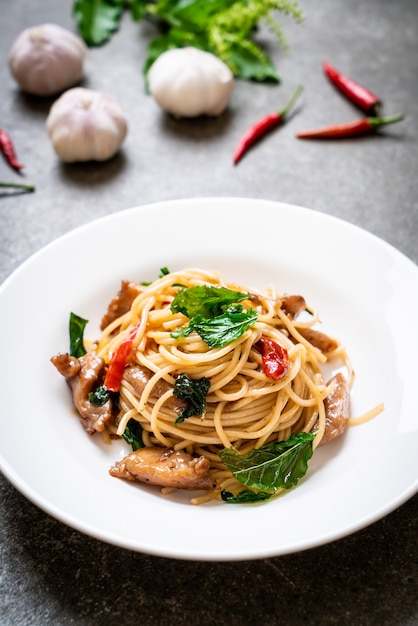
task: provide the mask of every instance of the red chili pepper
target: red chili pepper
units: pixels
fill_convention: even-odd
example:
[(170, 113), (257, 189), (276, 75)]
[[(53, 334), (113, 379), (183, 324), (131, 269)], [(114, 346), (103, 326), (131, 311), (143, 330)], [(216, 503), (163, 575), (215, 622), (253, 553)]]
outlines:
[(233, 163), (236, 165), (250, 147), (254, 144), (271, 130), (279, 125), (283, 120), (296, 101), (303, 89), (301, 86), (299, 86), (284, 108), (279, 111), (267, 115), (251, 126), (243, 135), (238, 144), (233, 156)]
[(323, 68), (330, 81), (351, 101), (368, 114), (375, 116), (379, 115), (381, 105), (381, 101), (374, 93), (355, 81), (339, 72), (339, 71), (328, 63), (324, 61)]
[(109, 391), (115, 392), (119, 391), (120, 385), (123, 375), (126, 363), (132, 351), (132, 345), (137, 333), (139, 327), (139, 323), (131, 329), (127, 337), (118, 347), (112, 355), (105, 378), (104, 385)]
[(352, 122), (310, 130), (302, 131), (296, 134), (296, 137), (304, 139), (341, 138), (358, 136), (371, 133), (382, 126), (396, 122), (404, 119), (404, 115), (401, 114), (391, 116), (382, 118), (363, 118)]
[(0, 149), (4, 156), (8, 164), (15, 170), (20, 171), (24, 166), (18, 162), (15, 151), (13, 143), (10, 137), (7, 132), (0, 128)]
[(256, 346), (261, 352), (264, 370), (265, 375), (275, 380), (282, 378), (286, 374), (290, 367), (290, 361), (287, 350), (274, 341), (268, 338), (263, 337), (257, 342)]

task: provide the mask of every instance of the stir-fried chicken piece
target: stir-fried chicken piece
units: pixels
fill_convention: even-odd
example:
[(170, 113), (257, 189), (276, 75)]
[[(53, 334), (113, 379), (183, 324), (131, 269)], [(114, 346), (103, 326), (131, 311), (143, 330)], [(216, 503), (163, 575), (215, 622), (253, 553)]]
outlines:
[[(306, 309), (306, 304), (305, 300), (302, 296), (298, 295), (286, 295), (288, 296), (283, 296), (277, 300), (280, 307), (290, 319), (294, 319), (300, 313)], [(253, 303), (257, 305), (261, 304), (261, 298), (255, 294), (251, 294), (251, 299)]]
[[(126, 368), (122, 379), (130, 383), (137, 395), (141, 396), (146, 385), (149, 381), (153, 374), (153, 372), (147, 368), (139, 365), (133, 365)], [(174, 396), (168, 399), (165, 405), (179, 414), (186, 408), (187, 404), (186, 402)], [(153, 388), (151, 394), (151, 398), (158, 398), (170, 389), (170, 384), (161, 378)]]
[(55, 366), (61, 375), (68, 379), (72, 378), (79, 373), (81, 368), (81, 364), (78, 358), (71, 356), (67, 353), (60, 353), (50, 359)]
[(109, 304), (106, 312), (101, 321), (101, 331), (116, 319), (129, 311), (134, 300), (144, 289), (142, 286), (137, 284), (132, 281), (123, 280), (121, 283), (121, 287), (119, 291)]
[(134, 451), (110, 468), (109, 472), (112, 476), (161, 486), (183, 489), (209, 490), (215, 486), (209, 475), (210, 462), (205, 456), (194, 457), (184, 451), (176, 451), (172, 448), (146, 447)]
[(289, 295), (287, 296), (283, 296), (280, 300), (280, 308), (287, 314), (290, 319), (294, 319), (300, 313), (306, 309), (306, 304), (305, 300), (302, 296), (298, 295)]
[(51, 358), (51, 362), (66, 379), (72, 391), (73, 402), (77, 410), (81, 417), (81, 422), (88, 433), (91, 434), (97, 431), (102, 432), (112, 417), (112, 406), (110, 398), (102, 405), (98, 406), (92, 403), (89, 399), (89, 394), (102, 383), (104, 376), (104, 360), (96, 355), (87, 354), (82, 357), (78, 358), (73, 357), (68, 354), (61, 353)]
[(334, 382), (334, 389), (324, 401), (326, 415), (324, 436), (321, 441), (321, 445), (325, 444), (342, 434), (345, 430), (350, 413), (350, 399), (348, 383), (342, 373), (338, 373), (328, 382)]
[(299, 333), (308, 341), (315, 347), (319, 349), (322, 353), (326, 354), (335, 350), (336, 350), (339, 344), (336, 340), (323, 333), (320, 331), (310, 328), (305, 328), (303, 329), (298, 329)]

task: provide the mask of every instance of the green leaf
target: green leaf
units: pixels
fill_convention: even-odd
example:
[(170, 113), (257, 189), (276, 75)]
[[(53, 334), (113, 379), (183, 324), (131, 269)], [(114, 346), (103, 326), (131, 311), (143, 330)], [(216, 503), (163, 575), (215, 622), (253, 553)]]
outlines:
[(205, 318), (212, 318), (223, 313), (230, 304), (237, 303), (250, 298), (250, 294), (235, 291), (222, 287), (218, 287), (207, 285), (200, 285), (179, 291), (171, 305), (171, 311), (174, 313), (181, 313), (190, 318), (199, 315)]
[(143, 430), (141, 425), (136, 419), (131, 418), (126, 425), (125, 430), (122, 436), (127, 443), (131, 446), (133, 451), (145, 447), (142, 438), (142, 432)]
[(274, 494), (261, 491), (255, 492), (251, 490), (245, 489), (235, 495), (225, 490), (221, 490), (221, 496), (222, 500), (228, 503), (238, 504), (245, 503), (264, 501), (271, 498)]
[(210, 386), (210, 382), (207, 378), (203, 377), (199, 379), (191, 379), (187, 374), (180, 374), (176, 379), (173, 392), (176, 397), (187, 402), (187, 406), (181, 414), (175, 421), (175, 424), (181, 423), (186, 419), (193, 416), (200, 416), (204, 417), (206, 413), (206, 397)]
[(271, 491), (275, 491), (280, 488), (288, 489), (294, 487), (306, 473), (308, 465), (308, 460), (312, 457), (313, 451), (312, 443), (315, 435), (311, 433), (300, 433), (290, 437), (287, 441), (270, 443), (245, 455), (241, 455), (232, 448), (223, 449), (219, 453), (221, 460), (227, 467), (238, 481), (250, 488)]
[(138, 21), (145, 17), (147, 10), (147, 4), (148, 4), (147, 0), (130, 0), (130, 5), (132, 18), (136, 21)]
[(125, 0), (74, 0), (73, 11), (73, 16), (77, 23), (80, 35), (88, 46), (98, 46), (106, 43), (114, 32), (118, 30), (125, 4)]
[(214, 16), (221, 13), (234, 4), (235, 0), (171, 0), (167, 9), (164, 13), (164, 17), (169, 20), (172, 24), (183, 25), (187, 24), (196, 28), (205, 29), (209, 20)]
[(69, 327), (70, 345), (69, 354), (74, 357), (78, 358), (86, 354), (86, 350), (84, 346), (84, 330), (86, 325), (89, 321), (82, 318), (71, 312), (70, 314)]
[(88, 398), (91, 403), (96, 406), (102, 406), (108, 401), (110, 397), (110, 392), (104, 385), (100, 385), (95, 391), (88, 393)]
[(171, 333), (172, 337), (177, 338), (188, 335), (193, 331), (197, 332), (210, 348), (219, 348), (230, 343), (240, 337), (247, 329), (247, 328), (255, 323), (258, 317), (258, 313), (255, 309), (251, 309), (244, 311), (241, 305), (232, 305), (224, 314), (210, 319), (205, 318), (199, 315), (192, 318), (187, 326), (179, 329)]

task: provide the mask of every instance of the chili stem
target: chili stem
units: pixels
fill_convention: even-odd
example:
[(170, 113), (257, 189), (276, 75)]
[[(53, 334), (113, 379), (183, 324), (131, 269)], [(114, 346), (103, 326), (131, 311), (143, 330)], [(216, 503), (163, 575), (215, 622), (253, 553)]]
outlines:
[(392, 116), (380, 117), (373, 117), (367, 118), (370, 125), (373, 129), (385, 125), (391, 124), (400, 121), (404, 119), (404, 114), (397, 114)]
[(294, 105), (296, 101), (299, 97), (303, 90), (303, 86), (298, 86), (293, 94), (287, 103), (284, 108), (279, 111), (279, 115), (281, 119), (283, 119)]
[(0, 180), (0, 188), (9, 188), (25, 190), (30, 192), (35, 191), (35, 186), (30, 184), (19, 183), (5, 182), (1, 182)]

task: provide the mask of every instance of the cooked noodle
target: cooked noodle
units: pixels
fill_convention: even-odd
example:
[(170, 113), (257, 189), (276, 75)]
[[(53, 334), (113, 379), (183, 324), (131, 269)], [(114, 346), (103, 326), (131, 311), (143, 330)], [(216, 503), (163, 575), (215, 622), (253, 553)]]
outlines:
[[(132, 417), (143, 427), (143, 440), (146, 446), (166, 446), (204, 456), (210, 460), (213, 479), (218, 484), (218, 489), (192, 501), (201, 502), (219, 495), (220, 489), (234, 489), (239, 485), (221, 463), (217, 453), (222, 448), (232, 447), (243, 454), (272, 441), (285, 441), (294, 433), (316, 431), (313, 448), (318, 446), (324, 434), (326, 416), (324, 402), (333, 385), (324, 383), (321, 367), (331, 356), (340, 359), (352, 379), (352, 371), (344, 347), (337, 341), (338, 347), (328, 356), (303, 337), (303, 331), (319, 323), (317, 314), (309, 307), (309, 313), (294, 318), (281, 308), (281, 296), (271, 287), (263, 294), (253, 290), (244, 307), (257, 309), (258, 319), (238, 339), (220, 348), (210, 348), (195, 331), (186, 337), (174, 338), (171, 333), (189, 321), (182, 313), (172, 313), (170, 306), (181, 286), (212, 285), (247, 293), (249, 288), (227, 282), (218, 274), (197, 269), (169, 273), (143, 288), (132, 304), (131, 309), (106, 327), (96, 345), (96, 352), (108, 363), (113, 352), (139, 321), (139, 327), (133, 343), (134, 351), (130, 360), (154, 372), (140, 396), (126, 379), (122, 380), (119, 397), (119, 414), (116, 433), (121, 436)], [(193, 416), (175, 425), (178, 415), (168, 402), (172, 398), (175, 379), (181, 372), (193, 379), (207, 378), (210, 382), (205, 416)], [(269, 338), (287, 350), (291, 365), (282, 379), (274, 380), (266, 376), (263, 370), (261, 354), (254, 346), (262, 336)], [(160, 380), (168, 382), (167, 390), (160, 396), (152, 391)]]

